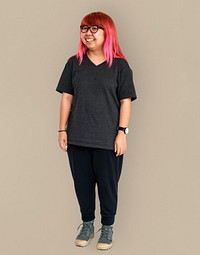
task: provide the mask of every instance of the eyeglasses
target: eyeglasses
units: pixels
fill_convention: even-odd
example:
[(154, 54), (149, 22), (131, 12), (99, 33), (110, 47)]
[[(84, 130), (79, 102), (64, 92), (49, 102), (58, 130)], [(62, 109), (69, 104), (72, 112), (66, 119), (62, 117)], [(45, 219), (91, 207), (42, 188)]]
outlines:
[(81, 32), (84, 33), (86, 33), (90, 28), (91, 33), (96, 33), (99, 29), (103, 29), (103, 30), (105, 29), (96, 25), (90, 26), (85, 25), (81, 25), (80, 28)]

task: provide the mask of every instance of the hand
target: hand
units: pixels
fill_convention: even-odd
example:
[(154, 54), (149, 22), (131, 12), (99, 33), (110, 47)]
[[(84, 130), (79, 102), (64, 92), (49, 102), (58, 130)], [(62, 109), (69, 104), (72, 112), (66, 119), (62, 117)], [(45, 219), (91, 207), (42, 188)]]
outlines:
[(59, 132), (58, 141), (59, 145), (62, 150), (66, 152), (67, 150), (67, 132)]
[(127, 149), (126, 134), (125, 135), (122, 131), (118, 131), (118, 133), (115, 140), (114, 145), (116, 156), (120, 156), (120, 155), (124, 154)]

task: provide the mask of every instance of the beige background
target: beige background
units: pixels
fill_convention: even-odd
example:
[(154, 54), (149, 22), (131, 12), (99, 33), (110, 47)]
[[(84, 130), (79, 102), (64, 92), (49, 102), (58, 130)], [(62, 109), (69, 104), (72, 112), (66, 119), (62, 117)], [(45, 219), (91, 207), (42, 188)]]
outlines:
[[(199, 67), (200, 63), (199, 37), (200, 25), (200, 2), (196, 0), (114, 0), (65, 0), (6, 1), (1, 0), (0, 15), (0, 63), (1, 77), (0, 110), (1, 114), (0, 193), (0, 253), (4, 255), (36, 255), (97, 254), (95, 247), (99, 233), (88, 248), (83, 249), (74, 247), (74, 239), (77, 233), (76, 229), (80, 222), (79, 208), (75, 196), (69, 167), (66, 154), (59, 149), (57, 141), (60, 99), (61, 95), (54, 91), (66, 60), (76, 52), (79, 39), (79, 24), (82, 17), (90, 12), (100, 10), (109, 14), (115, 20), (121, 46), (134, 72), (134, 78), (138, 99), (132, 103), (132, 114), (128, 139), (128, 150), (125, 155), (123, 172), (120, 182), (119, 204), (115, 227), (115, 246), (106, 254), (147, 255), (178, 255), (199, 254), (200, 207), (199, 203), (200, 191), (200, 159), (199, 151), (200, 107), (199, 103), (200, 85)], [(96, 230), (100, 227), (99, 209), (97, 209)]]

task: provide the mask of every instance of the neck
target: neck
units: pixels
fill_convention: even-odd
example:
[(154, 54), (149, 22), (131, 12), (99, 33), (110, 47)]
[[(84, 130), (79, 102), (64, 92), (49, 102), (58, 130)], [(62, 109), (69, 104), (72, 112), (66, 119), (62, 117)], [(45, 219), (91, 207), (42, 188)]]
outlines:
[(88, 57), (92, 58), (93, 59), (104, 59), (105, 61), (105, 57), (104, 54), (102, 50), (97, 50), (99, 51), (95, 50), (97, 51), (88, 50), (87, 53)]

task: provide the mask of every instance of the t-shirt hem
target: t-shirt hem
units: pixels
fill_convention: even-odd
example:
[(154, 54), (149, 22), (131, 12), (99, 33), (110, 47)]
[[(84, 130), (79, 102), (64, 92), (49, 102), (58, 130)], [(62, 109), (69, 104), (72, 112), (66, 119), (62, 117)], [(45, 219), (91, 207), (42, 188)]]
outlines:
[(119, 100), (126, 99), (127, 98), (131, 98), (131, 102), (137, 99), (137, 96), (127, 95), (129, 96), (121, 96)]
[(58, 89), (56, 87), (56, 91), (62, 94), (63, 93), (68, 93), (72, 95), (74, 95), (74, 93), (68, 90), (64, 90)]
[(103, 149), (114, 150), (114, 145), (113, 147), (105, 145), (92, 144), (90, 143), (80, 142), (68, 141), (68, 144), (76, 145), (81, 146), (87, 147), (98, 148)]

